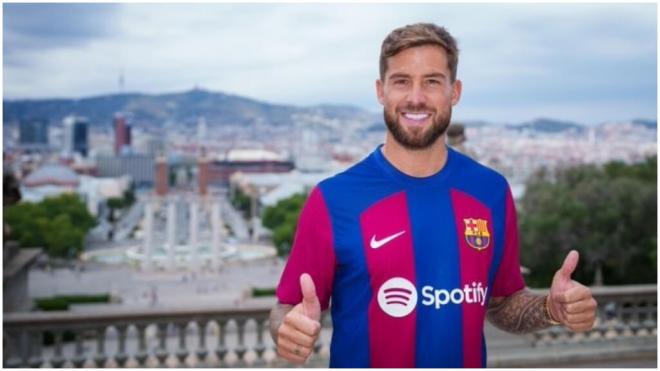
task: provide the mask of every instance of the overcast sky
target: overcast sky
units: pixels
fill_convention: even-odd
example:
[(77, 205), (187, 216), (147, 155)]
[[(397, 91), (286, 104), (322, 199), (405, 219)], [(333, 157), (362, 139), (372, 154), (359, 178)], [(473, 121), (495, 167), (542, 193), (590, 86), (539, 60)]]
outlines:
[(635, 118), (655, 118), (657, 114), (657, 41), (655, 4), (507, 4), (413, 4), (245, 4), (3, 4), (4, 98), (81, 97), (119, 92), (119, 75), (124, 75), (124, 91), (151, 93), (176, 92), (198, 87), (277, 103), (308, 105), (324, 103), (354, 105), (376, 112), (381, 110), (375, 97), (374, 81), (377, 77), (379, 46), (388, 32), (399, 26), (425, 20), (445, 26), (458, 40), (461, 51), (458, 74), (464, 85), (464, 95), (454, 111), (455, 119), (519, 122), (545, 116), (588, 124)]

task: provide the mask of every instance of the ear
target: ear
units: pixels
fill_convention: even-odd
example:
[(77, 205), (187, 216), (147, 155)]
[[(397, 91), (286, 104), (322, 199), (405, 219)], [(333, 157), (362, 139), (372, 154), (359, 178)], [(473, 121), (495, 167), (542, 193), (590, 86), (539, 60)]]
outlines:
[(384, 90), (383, 83), (380, 79), (377, 79), (376, 82), (376, 88), (377, 98), (380, 104), (383, 105), (384, 105), (384, 93), (383, 88)]
[(452, 87), (452, 97), (451, 102), (452, 106), (456, 105), (459, 101), (462, 93), (462, 81), (460, 80), (455, 80)]

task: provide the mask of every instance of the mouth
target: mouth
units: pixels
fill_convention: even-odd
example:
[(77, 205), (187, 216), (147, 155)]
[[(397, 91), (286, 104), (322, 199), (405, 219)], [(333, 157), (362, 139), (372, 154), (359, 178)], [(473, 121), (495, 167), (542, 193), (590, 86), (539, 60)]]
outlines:
[(405, 124), (409, 125), (418, 126), (424, 124), (431, 116), (431, 114), (427, 112), (404, 112), (400, 114)]

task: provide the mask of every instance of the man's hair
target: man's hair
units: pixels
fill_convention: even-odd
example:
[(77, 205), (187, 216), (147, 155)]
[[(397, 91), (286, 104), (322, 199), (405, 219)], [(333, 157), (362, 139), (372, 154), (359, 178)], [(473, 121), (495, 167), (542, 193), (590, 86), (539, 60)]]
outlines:
[(417, 23), (395, 29), (386, 37), (381, 46), (380, 63), (380, 78), (383, 82), (388, 67), (387, 62), (388, 59), (406, 49), (426, 45), (436, 45), (441, 47), (447, 52), (448, 66), (450, 71), (452, 83), (456, 80), (458, 57), (459, 52), (456, 41), (450, 33), (444, 28), (431, 23)]

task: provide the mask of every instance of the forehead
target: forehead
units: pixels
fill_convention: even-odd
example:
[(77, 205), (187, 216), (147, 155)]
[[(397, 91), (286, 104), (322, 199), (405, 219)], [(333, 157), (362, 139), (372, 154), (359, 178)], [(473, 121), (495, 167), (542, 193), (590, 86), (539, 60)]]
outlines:
[(440, 73), (449, 76), (450, 72), (448, 64), (447, 52), (442, 47), (435, 45), (424, 45), (406, 49), (387, 59), (387, 67), (386, 78), (394, 74), (404, 74), (413, 76), (420, 75), (424, 75)]

